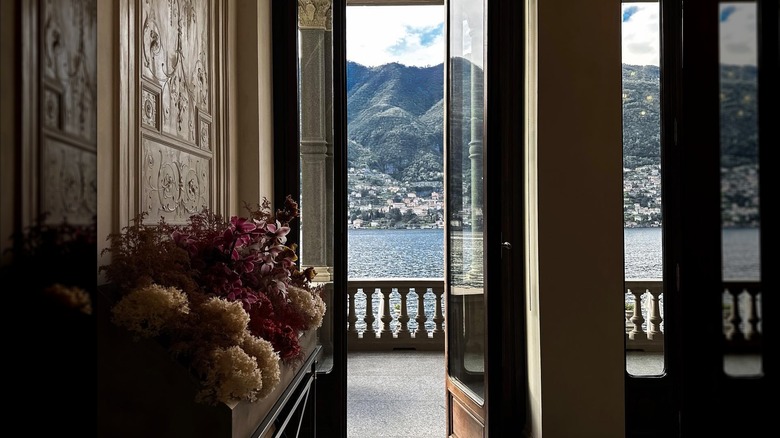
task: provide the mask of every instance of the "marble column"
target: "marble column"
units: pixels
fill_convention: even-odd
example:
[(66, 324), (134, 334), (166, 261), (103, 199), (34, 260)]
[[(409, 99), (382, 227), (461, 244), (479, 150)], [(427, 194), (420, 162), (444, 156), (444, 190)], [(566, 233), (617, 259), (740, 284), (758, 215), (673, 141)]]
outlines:
[(333, 258), (333, 186), (334, 182), (333, 143), (333, 121), (332, 104), (333, 100), (332, 75), (332, 0), (299, 0), (298, 24), (300, 41), (299, 82), (300, 110), (301, 192), (301, 264), (307, 266), (314, 266), (318, 273), (317, 281), (330, 281)]
[(333, 347), (333, 314), (334, 310), (333, 265), (334, 194), (333, 129), (333, 71), (332, 0), (298, 0), (298, 18), (300, 57), (299, 62), (299, 82), (301, 178), (301, 225), (300, 266), (314, 267), (317, 273), (314, 282), (323, 284), (327, 311), (322, 325), (318, 332), (319, 341), (324, 347), (323, 363), (327, 364)]

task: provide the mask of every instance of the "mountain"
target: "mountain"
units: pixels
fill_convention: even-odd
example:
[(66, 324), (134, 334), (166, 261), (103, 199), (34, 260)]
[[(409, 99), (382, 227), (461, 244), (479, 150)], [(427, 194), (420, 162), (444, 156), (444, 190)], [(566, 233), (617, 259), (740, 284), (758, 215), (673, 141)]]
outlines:
[(396, 63), (387, 64), (379, 67), (368, 67), (349, 61), (347, 68), (348, 161), (351, 167), (368, 168), (386, 174), (399, 181), (440, 180), (443, 169), (443, 65), (428, 67), (409, 67)]
[[(409, 67), (395, 62), (376, 67), (368, 67), (348, 61), (347, 70), (348, 161), (351, 167), (370, 169), (387, 175), (401, 182), (423, 181), (441, 177), (443, 158), (443, 64), (429, 67)], [(623, 133), (624, 167), (631, 170), (643, 165), (660, 165), (660, 69), (656, 66), (623, 65)], [(721, 66), (721, 105), (723, 165), (729, 167), (755, 163), (757, 158), (756, 67)], [(461, 131), (467, 144), (468, 129), (465, 125)], [(456, 118), (468, 123), (467, 113)], [(468, 111), (468, 105), (464, 105), (464, 112)]]
[[(401, 190), (428, 198), (432, 192), (443, 192), (443, 64), (429, 67), (410, 67), (395, 63), (371, 68), (349, 61), (347, 72), (348, 160), (351, 170), (349, 178), (350, 193), (360, 193), (360, 199), (350, 199), (350, 204), (359, 207), (384, 205)], [(661, 150), (660, 69), (656, 66), (622, 65), (624, 217), (626, 226), (659, 226), (662, 220), (660, 190)], [(758, 218), (756, 67), (722, 65), (720, 71), (720, 131), (723, 219), (724, 226), (756, 226)], [(465, 86), (453, 88), (450, 98), (450, 137), (455, 148), (448, 159), (454, 164), (459, 161), (461, 172), (453, 172), (453, 177), (459, 177), (464, 193), (470, 193), (471, 161), (468, 150), (471, 140), (471, 113), (470, 78), (472, 72), (482, 76), (466, 59), (451, 59), (451, 74)], [(682, 102), (688, 111), (695, 111), (700, 102)], [(566, 101), (561, 101), (560, 108), (566, 110)]]

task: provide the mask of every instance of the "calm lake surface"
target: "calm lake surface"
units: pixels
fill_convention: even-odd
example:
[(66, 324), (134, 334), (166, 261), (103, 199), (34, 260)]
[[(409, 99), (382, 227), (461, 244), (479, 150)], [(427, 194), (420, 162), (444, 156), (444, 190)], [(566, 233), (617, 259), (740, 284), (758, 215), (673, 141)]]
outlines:
[[(444, 255), (443, 251), (444, 235), (443, 229), (407, 230), (350, 229), (348, 235), (348, 279), (365, 278), (444, 278)], [(625, 228), (624, 233), (625, 278), (662, 278), (662, 232), (660, 228)], [(724, 264), (724, 279), (759, 280), (759, 231), (755, 229), (729, 229), (723, 231), (722, 239)], [(427, 292), (425, 301), (426, 329), (432, 330), (435, 301), (432, 292)], [(357, 327), (359, 332), (365, 329), (365, 298), (357, 297), (356, 301)], [(391, 309), (400, 303), (400, 296), (394, 289), (390, 296)], [(380, 311), (380, 294), (373, 294), (372, 305), (376, 313)], [(411, 319), (408, 326), (411, 331), (418, 327), (414, 317), (417, 310), (410, 308)], [(454, 260), (455, 270), (468, 265), (470, 260)], [(410, 303), (416, 302), (416, 291), (411, 291), (408, 299)], [(394, 330), (398, 323), (395, 317), (389, 326)], [(373, 325), (378, 331), (380, 322), (378, 317)], [(464, 255), (470, 258), (470, 251), (465, 248)], [(633, 300), (633, 296), (626, 296), (627, 301)]]
[[(442, 278), (444, 274), (444, 256), (443, 252), (444, 234), (443, 229), (397, 230), (373, 229), (350, 229), (348, 235), (348, 278)], [(662, 233), (660, 228), (624, 228), (625, 278), (662, 278)], [(759, 267), (759, 230), (752, 229), (724, 229), (722, 239), (724, 264), (723, 269), (724, 279), (737, 279), (758, 280), (760, 272)]]

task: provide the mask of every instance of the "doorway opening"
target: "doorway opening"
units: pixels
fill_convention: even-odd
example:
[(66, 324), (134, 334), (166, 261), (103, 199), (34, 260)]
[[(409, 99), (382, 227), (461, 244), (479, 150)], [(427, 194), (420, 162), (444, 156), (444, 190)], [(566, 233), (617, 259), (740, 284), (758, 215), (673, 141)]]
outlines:
[(382, 434), (392, 427), (392, 434), (406, 436), (444, 436), (446, 429), (444, 386), (444, 211), (443, 164), (444, 40), (445, 7), (441, 1), (423, 5), (394, 5), (388, 2), (347, 2), (346, 14), (347, 200), (348, 281), (347, 328), (347, 436), (372, 436)]

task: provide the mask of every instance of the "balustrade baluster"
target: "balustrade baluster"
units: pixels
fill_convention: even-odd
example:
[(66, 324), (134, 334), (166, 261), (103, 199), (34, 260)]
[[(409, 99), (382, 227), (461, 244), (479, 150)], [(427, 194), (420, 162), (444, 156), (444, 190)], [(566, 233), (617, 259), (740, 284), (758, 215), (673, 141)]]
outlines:
[(425, 313), (424, 301), (427, 288), (422, 288), (416, 288), (418, 297), (417, 304), (417, 315), (415, 319), (417, 323), (417, 328), (415, 332), (415, 339), (424, 339), (428, 338), (428, 333), (425, 324), (427, 317)]
[(397, 288), (400, 296), (400, 313), (398, 320), (400, 324), (397, 331), (397, 335), (398, 339), (411, 339), (411, 333), (408, 327), (408, 323), (410, 319), (407, 308), (407, 297), (411, 288), (404, 286)]
[(442, 308), (442, 299), (444, 291), (443, 287), (433, 287), (432, 292), (435, 297), (435, 313), (433, 319), (435, 326), (432, 334), (434, 339), (439, 339), (444, 337), (444, 332), (443, 328), (444, 318)]
[(390, 296), (392, 288), (388, 287), (384, 287), (380, 289), (381, 297), (380, 295), (381, 314), (380, 319), (382, 323), (382, 328), (380, 332), (380, 339), (393, 339), (393, 333), (390, 327), (390, 323), (393, 319), (390, 309)]
[(366, 328), (362, 335), (364, 339), (376, 339), (376, 332), (373, 326), (375, 319), (373, 311), (372, 297), (375, 291), (372, 287), (365, 287), (363, 290), (365, 294), (366, 298), (365, 313), (364, 320), (366, 324)]
[(744, 340), (745, 338), (741, 325), (742, 322), (740, 304), (740, 294), (743, 290), (735, 285), (730, 289), (726, 289), (726, 292), (731, 295), (732, 299), (731, 314), (728, 320), (731, 326), (730, 329), (726, 335), (728, 340), (739, 342)]
[(641, 297), (645, 290), (641, 289), (637, 290), (629, 289), (629, 292), (633, 294), (635, 304), (633, 317), (630, 319), (634, 326), (629, 335), (629, 339), (636, 341), (642, 341), (647, 340), (647, 335), (644, 331), (643, 324), (645, 320), (642, 313), (642, 302)]
[(650, 307), (648, 311), (649, 321), (649, 329), (647, 335), (648, 339), (656, 341), (663, 340), (664, 333), (660, 330), (660, 325), (663, 320), (660, 314), (660, 296), (663, 290), (660, 288), (649, 288), (648, 291), (651, 297), (650, 302)]
[(355, 300), (355, 296), (358, 290), (356, 287), (352, 288), (347, 287), (348, 299), (348, 316), (347, 320), (348, 322), (347, 339), (355, 339), (359, 338), (359, 334), (356, 327), (357, 317), (356, 313)]
[(747, 291), (750, 298), (747, 317), (747, 320), (749, 324), (750, 332), (748, 335), (749, 340), (754, 341), (760, 340), (762, 336), (759, 330), (758, 324), (761, 319), (758, 314), (758, 307), (757, 296), (759, 292), (758, 290), (749, 288)]

